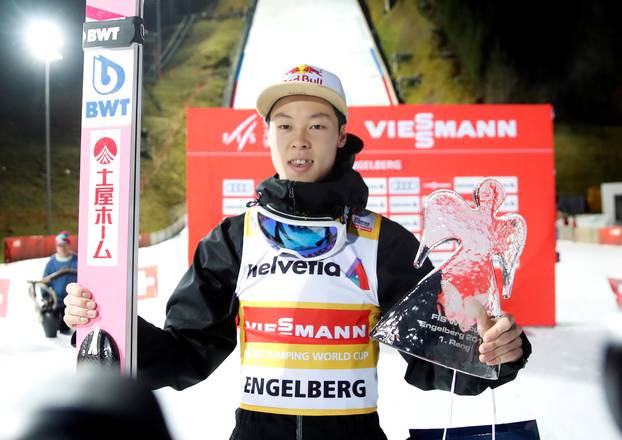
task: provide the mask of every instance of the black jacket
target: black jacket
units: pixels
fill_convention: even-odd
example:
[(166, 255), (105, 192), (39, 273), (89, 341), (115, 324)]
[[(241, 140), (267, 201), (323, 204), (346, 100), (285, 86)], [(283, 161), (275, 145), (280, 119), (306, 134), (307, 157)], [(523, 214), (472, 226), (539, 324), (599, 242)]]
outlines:
[[(238, 301), (235, 293), (242, 251), (244, 215), (240, 215), (226, 219), (198, 244), (192, 264), (176, 288), (167, 305), (167, 314), (164, 329), (160, 329), (141, 319), (138, 326), (138, 377), (154, 389), (167, 386), (180, 390), (195, 384), (209, 376), (236, 347), (236, 318), (238, 310)], [(272, 177), (261, 183), (257, 189), (260, 203), (270, 203), (283, 210), (298, 214), (339, 216), (347, 205), (354, 212), (364, 209), (367, 201), (367, 188), (361, 176), (351, 168), (354, 154), (360, 150), (350, 137), (348, 146), (339, 155), (332, 175), (322, 182), (314, 183), (295, 182)], [(413, 264), (419, 243), (416, 238), (399, 224), (383, 217), (380, 231), (377, 262), (378, 294), (381, 310), (386, 311), (399, 299), (411, 290), (433, 267), (428, 261), (422, 269), (414, 269)], [(404, 354), (407, 365), (405, 381), (424, 390), (436, 389), (449, 390), (453, 371)], [(513, 363), (502, 365), (499, 380), (489, 381), (458, 373), (455, 391), (460, 394), (477, 394), (489, 387), (495, 387), (513, 380), (531, 352), (530, 345), (523, 333), (523, 359)]]

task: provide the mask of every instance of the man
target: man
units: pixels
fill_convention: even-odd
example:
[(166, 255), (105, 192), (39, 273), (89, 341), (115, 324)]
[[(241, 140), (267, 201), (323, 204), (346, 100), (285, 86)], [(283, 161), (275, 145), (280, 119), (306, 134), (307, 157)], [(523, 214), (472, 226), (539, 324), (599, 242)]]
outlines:
[[(65, 332), (69, 330), (63, 319), (65, 307), (64, 299), (67, 294), (66, 288), (68, 284), (77, 282), (77, 265), (78, 261), (77, 256), (70, 248), (70, 237), (68, 231), (62, 231), (55, 237), (56, 247), (56, 253), (50, 257), (44, 269), (43, 276), (43, 280), (49, 280), (47, 284), (53, 291), (56, 296), (56, 305), (55, 312), (58, 316), (61, 331)], [(50, 297), (49, 292), (45, 291), (40, 292), (42, 302), (50, 302)]]
[[(236, 316), (239, 320), (242, 359), (241, 402), (232, 439), (387, 439), (378, 423), (376, 369), (378, 344), (369, 338), (369, 330), (383, 313), (418, 283), (432, 268), (429, 262), (419, 271), (412, 267), (418, 245), (415, 237), (398, 224), (365, 209), (368, 191), (361, 176), (352, 169), (355, 154), (363, 149), (361, 140), (346, 133), (347, 109), (345, 96), (338, 76), (316, 67), (303, 65), (291, 69), (280, 82), (265, 89), (258, 97), (257, 109), (269, 125), (269, 142), (276, 175), (257, 186), (257, 199), (243, 215), (227, 218), (198, 244), (192, 264), (169, 300), (164, 331), (139, 319), (138, 376), (153, 388), (168, 386), (181, 390), (206, 378), (234, 349), (237, 335)], [(483, 339), (480, 360), (491, 365), (502, 364), (499, 381), (487, 381), (460, 374), (455, 384), (458, 394), (475, 394), (513, 379), (530, 353), (529, 343), (510, 315), (495, 320), (487, 319), (479, 324)], [(423, 389), (450, 389), (452, 371), (407, 355), (406, 381)], [(68, 287), (66, 322), (71, 326), (87, 324), (97, 313), (93, 294), (76, 284)]]

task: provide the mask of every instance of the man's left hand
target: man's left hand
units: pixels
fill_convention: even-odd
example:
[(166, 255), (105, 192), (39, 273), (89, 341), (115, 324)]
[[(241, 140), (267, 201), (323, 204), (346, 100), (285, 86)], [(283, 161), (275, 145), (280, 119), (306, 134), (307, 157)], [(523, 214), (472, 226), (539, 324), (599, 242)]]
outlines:
[(509, 314), (504, 314), (495, 319), (489, 317), (484, 313), (478, 320), (478, 331), (483, 340), (479, 349), (480, 353), (479, 360), (488, 365), (496, 365), (515, 361), (520, 359), (523, 355), (522, 340), (520, 336), (523, 332), (522, 328), (517, 325), (513, 316)]

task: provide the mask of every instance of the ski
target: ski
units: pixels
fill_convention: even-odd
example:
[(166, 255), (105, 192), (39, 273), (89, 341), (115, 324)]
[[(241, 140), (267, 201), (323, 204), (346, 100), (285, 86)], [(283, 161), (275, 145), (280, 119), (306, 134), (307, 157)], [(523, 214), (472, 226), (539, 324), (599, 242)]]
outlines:
[(98, 317), (77, 330), (78, 363), (91, 362), (112, 367), (129, 376), (136, 376), (136, 286), (139, 222), (140, 122), (142, 69), (143, 16), (143, 0), (87, 0), (83, 37), (84, 62), (81, 145), (79, 230), (78, 251), (78, 282), (90, 291), (98, 305)]

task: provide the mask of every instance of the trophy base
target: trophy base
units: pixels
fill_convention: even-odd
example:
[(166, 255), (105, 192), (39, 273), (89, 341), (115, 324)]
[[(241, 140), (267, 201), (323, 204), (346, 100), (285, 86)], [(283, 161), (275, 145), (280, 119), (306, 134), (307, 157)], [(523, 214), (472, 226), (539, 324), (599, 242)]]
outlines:
[(376, 340), (401, 351), (439, 365), (478, 377), (495, 380), (499, 374), (499, 366), (490, 366), (479, 362), (479, 347), (482, 341), (474, 324), (468, 331), (463, 331), (458, 324), (447, 318), (436, 302), (441, 291), (441, 275), (438, 271), (425, 279), (411, 292), (389, 310), (372, 330), (370, 336)]

